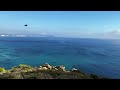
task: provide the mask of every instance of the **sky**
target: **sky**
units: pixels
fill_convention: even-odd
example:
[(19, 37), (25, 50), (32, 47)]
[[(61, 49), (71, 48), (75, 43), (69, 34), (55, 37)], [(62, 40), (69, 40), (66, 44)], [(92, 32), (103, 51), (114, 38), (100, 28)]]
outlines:
[[(0, 34), (35, 34), (52, 35), (62, 37), (71, 37), (96, 38), (120, 38), (120, 11), (0, 11)], [(23, 25), (28, 24), (27, 28)]]

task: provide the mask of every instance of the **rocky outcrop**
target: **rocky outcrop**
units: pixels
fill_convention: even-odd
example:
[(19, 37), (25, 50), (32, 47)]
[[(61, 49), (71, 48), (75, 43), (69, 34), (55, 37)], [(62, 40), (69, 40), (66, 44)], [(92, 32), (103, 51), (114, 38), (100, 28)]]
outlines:
[[(41, 67), (45, 69), (49, 69), (51, 70), (52, 68), (52, 66), (47, 63), (45, 65), (44, 63)], [(47, 68), (45, 68), (45, 67), (46, 67)]]
[(62, 65), (55, 68), (57, 68), (57, 69), (62, 71), (66, 71), (64, 66)]
[(40, 79), (40, 78), (44, 79), (44, 78), (48, 79), (46, 78), (51, 78), (55, 79), (53, 78), (58, 79), (56, 78), (60, 79), (58, 78), (65, 79), (65, 78), (72, 79), (85, 79), (83, 78), (88, 79), (96, 79), (100, 78), (94, 75), (88, 75), (81, 72), (75, 68), (73, 68), (70, 70), (66, 70), (64, 65), (55, 66), (51, 66), (51, 65), (47, 63), (42, 65), (41, 65), (37, 67), (33, 67), (28, 65), (22, 64), (21, 64), (18, 66), (12, 67), (12, 69), (8, 70), (3, 69), (5, 68), (0, 68), (0, 78), (10, 78), (14, 79), (12, 78), (17, 79), (36, 78)]

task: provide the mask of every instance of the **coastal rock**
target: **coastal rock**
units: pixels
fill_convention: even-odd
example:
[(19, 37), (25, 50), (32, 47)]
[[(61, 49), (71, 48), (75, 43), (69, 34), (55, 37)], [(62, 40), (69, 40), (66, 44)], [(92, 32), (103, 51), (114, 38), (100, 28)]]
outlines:
[(20, 72), (28, 72), (28, 70), (23, 70)]
[(36, 71), (39, 69), (36, 67), (31, 70)]
[[(77, 69), (76, 68), (72, 68), (71, 70), (65, 70), (65, 67), (63, 65), (59, 66), (51, 66), (52, 68), (52, 70), (50, 70), (49, 64), (45, 64), (41, 66), (37, 67), (33, 67), (26, 65), (28, 66), (26, 66), (22, 64), (22, 65), (19, 66), (21, 67), (13, 67), (13, 68), (9, 70), (5, 70), (5, 69), (0, 67), (0, 78), (16, 79), (27, 79), (31, 78), (38, 79), (47, 79), (47, 78), (51, 79), (49, 78), (53, 79), (51, 78), (55, 79), (53, 78), (58, 79), (74, 79), (72, 78), (77, 79), (77, 78), (80, 79), (88, 79), (86, 78), (91, 79), (102, 79), (102, 77), (99, 77), (95, 75), (91, 75), (93, 74), (89, 75), (81, 72)], [(48, 70), (47, 72), (44, 70)], [(57, 70), (59, 71), (56, 71)], [(36, 72), (33, 72), (34, 71)]]
[(46, 68), (51, 70), (52, 69), (52, 65), (51, 67), (47, 62), (46, 64), (42, 65), (42, 67), (46, 67)]
[(33, 69), (28, 69), (27, 72), (29, 72), (33, 71)]
[(38, 70), (42, 70), (42, 68), (38, 68)]
[(47, 70), (49, 68), (43, 67), (42, 66), (42, 70)]
[(71, 71), (65, 71), (69, 73)]
[(52, 66), (52, 70), (58, 70), (56, 66)]
[(58, 66), (57, 69), (59, 70), (66, 71), (64, 66), (62, 65), (60, 66)]
[(39, 66), (39, 68), (42, 68), (42, 66)]
[(42, 70), (42, 66), (38, 66), (40, 67), (34, 68), (37, 70)]
[(72, 68), (72, 71), (77, 71), (77, 69), (76, 68)]

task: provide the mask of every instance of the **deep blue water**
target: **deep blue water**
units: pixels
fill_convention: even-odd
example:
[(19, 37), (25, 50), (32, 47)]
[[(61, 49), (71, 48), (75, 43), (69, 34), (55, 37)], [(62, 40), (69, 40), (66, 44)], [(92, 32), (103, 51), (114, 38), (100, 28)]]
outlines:
[(61, 64), (65, 65), (67, 69), (72, 69), (70, 68), (75, 67), (79, 69), (84, 72), (89, 73), (95, 74), (106, 77), (113, 78), (119, 78), (120, 80), (120, 40), (108, 40), (92, 39), (88, 39), (68, 38), (52, 38), (48, 37), (48, 38), (29, 37), (6, 37), (0, 37), (0, 67), (4, 67), (5, 69), (9, 69), (13, 66), (18, 65), (22, 63), (24, 64), (28, 64), (33, 66), (37, 66), (44, 63), (48, 63), (52, 65), (61, 65)]

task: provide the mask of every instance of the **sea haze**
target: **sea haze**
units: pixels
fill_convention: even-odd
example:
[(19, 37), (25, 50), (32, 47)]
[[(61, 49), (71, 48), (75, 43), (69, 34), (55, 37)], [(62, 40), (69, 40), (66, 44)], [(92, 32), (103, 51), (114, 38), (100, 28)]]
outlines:
[(105, 40), (99, 39), (86, 39), (74, 38), (70, 38), (44, 37), (0, 37), (0, 67), (4, 67), (5, 69), (9, 69), (13, 66), (21, 64), (28, 64), (33, 66), (37, 66), (44, 63), (48, 63), (52, 65), (65, 65), (66, 67), (66, 69), (70, 69), (74, 67), (84, 72), (89, 73), (95, 74), (106, 77), (113, 78), (120, 78), (120, 40), (114, 40), (116, 39), (111, 40), (103, 39)]

